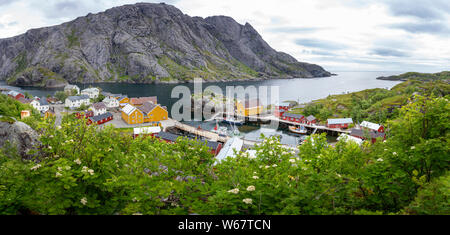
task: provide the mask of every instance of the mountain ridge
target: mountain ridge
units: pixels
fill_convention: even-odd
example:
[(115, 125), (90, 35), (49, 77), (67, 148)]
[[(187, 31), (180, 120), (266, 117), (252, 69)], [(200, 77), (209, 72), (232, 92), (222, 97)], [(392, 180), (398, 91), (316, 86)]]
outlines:
[(221, 81), (259, 79), (304, 77), (305, 78), (330, 76), (331, 74), (318, 65), (300, 62), (288, 54), (276, 51), (268, 45), (250, 24), (241, 25), (229, 16), (191, 17), (183, 13), (175, 7), (167, 4), (137, 3), (112, 8), (96, 14), (91, 13), (59, 25), (28, 30), (23, 34), (0, 40), (0, 80), (6, 80), (10, 85), (56, 87), (71, 83), (120, 82), (131, 83), (188, 82), (197, 76), (209, 81)]

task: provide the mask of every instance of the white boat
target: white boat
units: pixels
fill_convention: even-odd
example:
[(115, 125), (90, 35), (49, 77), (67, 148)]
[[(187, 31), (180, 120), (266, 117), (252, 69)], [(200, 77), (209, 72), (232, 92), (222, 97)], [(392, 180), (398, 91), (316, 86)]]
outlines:
[(303, 126), (295, 127), (297, 126), (289, 126), (289, 130), (294, 133), (301, 134), (305, 134), (307, 133), (307, 129)]
[(242, 125), (245, 123), (243, 122), (245, 121), (236, 119), (233, 117), (224, 117), (222, 122), (227, 123), (234, 125)]
[(210, 130), (213, 132), (223, 136), (227, 136), (228, 132), (228, 128), (226, 127), (219, 126), (217, 122), (216, 123), (216, 124), (213, 130)]

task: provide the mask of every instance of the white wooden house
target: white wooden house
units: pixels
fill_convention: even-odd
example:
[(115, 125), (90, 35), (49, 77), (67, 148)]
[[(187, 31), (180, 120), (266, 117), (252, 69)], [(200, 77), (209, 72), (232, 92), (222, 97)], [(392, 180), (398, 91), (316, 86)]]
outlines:
[(75, 90), (76, 90), (76, 94), (77, 96), (80, 92), (80, 88), (76, 85), (71, 85), (69, 84), (64, 87), (64, 92), (70, 94), (72, 94), (72, 91)]
[(100, 114), (105, 114), (107, 111), (107, 106), (102, 102), (97, 102), (99, 103), (94, 103), (90, 109), (93, 111), (94, 115), (95, 116), (102, 115)]
[(90, 105), (90, 100), (89, 96), (85, 95), (80, 95), (82, 96), (69, 96), (65, 101), (65, 107), (67, 107), (72, 109), (79, 108), (82, 104), (89, 105)]
[(85, 89), (81, 91), (81, 95), (86, 95), (90, 97), (88, 98), (94, 99), (98, 97), (100, 92), (98, 88), (88, 88), (86, 89)]
[(42, 98), (38, 99), (40, 100), (34, 99), (34, 100), (30, 102), (30, 106), (31, 105), (37, 110), (43, 113), (47, 111), (50, 107), (46, 99), (44, 97)]
[(115, 97), (111, 96), (107, 96), (102, 102), (108, 107), (106, 108), (114, 108), (119, 107), (119, 99), (118, 101)]

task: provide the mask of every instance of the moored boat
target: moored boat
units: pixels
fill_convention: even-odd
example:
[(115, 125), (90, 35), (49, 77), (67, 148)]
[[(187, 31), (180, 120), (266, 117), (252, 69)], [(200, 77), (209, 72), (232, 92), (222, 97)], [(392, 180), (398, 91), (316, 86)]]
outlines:
[(305, 134), (307, 133), (307, 129), (303, 126), (295, 127), (297, 126), (289, 126), (289, 130), (294, 133), (301, 134)]
[(236, 119), (233, 117), (224, 117), (222, 122), (227, 123), (234, 125), (235, 125), (239, 126), (244, 124), (244, 122), (245, 121)]

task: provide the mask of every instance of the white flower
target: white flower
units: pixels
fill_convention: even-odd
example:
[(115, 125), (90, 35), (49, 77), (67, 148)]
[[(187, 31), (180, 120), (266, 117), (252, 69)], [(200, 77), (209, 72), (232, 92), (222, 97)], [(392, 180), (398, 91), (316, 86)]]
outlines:
[(62, 176), (62, 174), (58, 172), (56, 172), (56, 177), (58, 177)]
[(248, 156), (249, 159), (256, 159), (256, 156)]
[(335, 174), (339, 177), (341, 177), (341, 175), (339, 174)]
[(247, 187), (247, 191), (254, 191), (255, 190), (255, 186), (252, 185)]
[(59, 124), (57, 127), (58, 130), (62, 128), (61, 127)]
[(254, 176), (251, 178), (255, 179), (259, 179), (259, 177), (258, 176)]
[(239, 189), (237, 188), (227, 191), (230, 193), (237, 194), (239, 193)]
[(81, 164), (81, 160), (78, 158), (75, 160), (74, 161), (75, 163), (79, 165)]
[(52, 149), (52, 146), (48, 146), (49, 149)]
[(138, 212), (134, 213), (131, 215), (142, 215), (142, 213)]
[(269, 151), (269, 155), (272, 155), (274, 153), (271, 151)]
[(277, 167), (277, 164), (273, 164), (272, 167)]
[(393, 152), (393, 155), (397, 155), (397, 153), (395, 152)]
[(86, 197), (84, 197), (79, 201), (84, 205), (88, 204), (87, 203), (87, 201)]
[(243, 202), (247, 204), (252, 204), (252, 199), (250, 198), (245, 198), (247, 199), (243, 199)]
[(70, 166), (66, 166), (65, 168), (66, 170), (70, 170), (72, 168)]
[(387, 151), (389, 149), (384, 149), (384, 151)]
[(411, 150), (414, 150), (415, 148), (415, 146), (413, 146), (412, 145)]
[(87, 172), (88, 171), (88, 167), (84, 166), (83, 167), (81, 171), (83, 172)]
[(41, 164), (38, 164), (29, 169), (32, 170), (34, 170), (32, 171), (36, 170), (41, 167)]
[(94, 175), (94, 170), (93, 169), (89, 169), (88, 172), (90, 175)]
[(378, 158), (377, 160), (378, 162), (382, 162), (384, 160), (382, 158)]
[(270, 166), (265, 166), (266, 169), (270, 168)]
[(58, 171), (62, 171), (62, 167), (58, 167)]
[(295, 159), (289, 159), (289, 162), (294, 163), (295, 163)]

